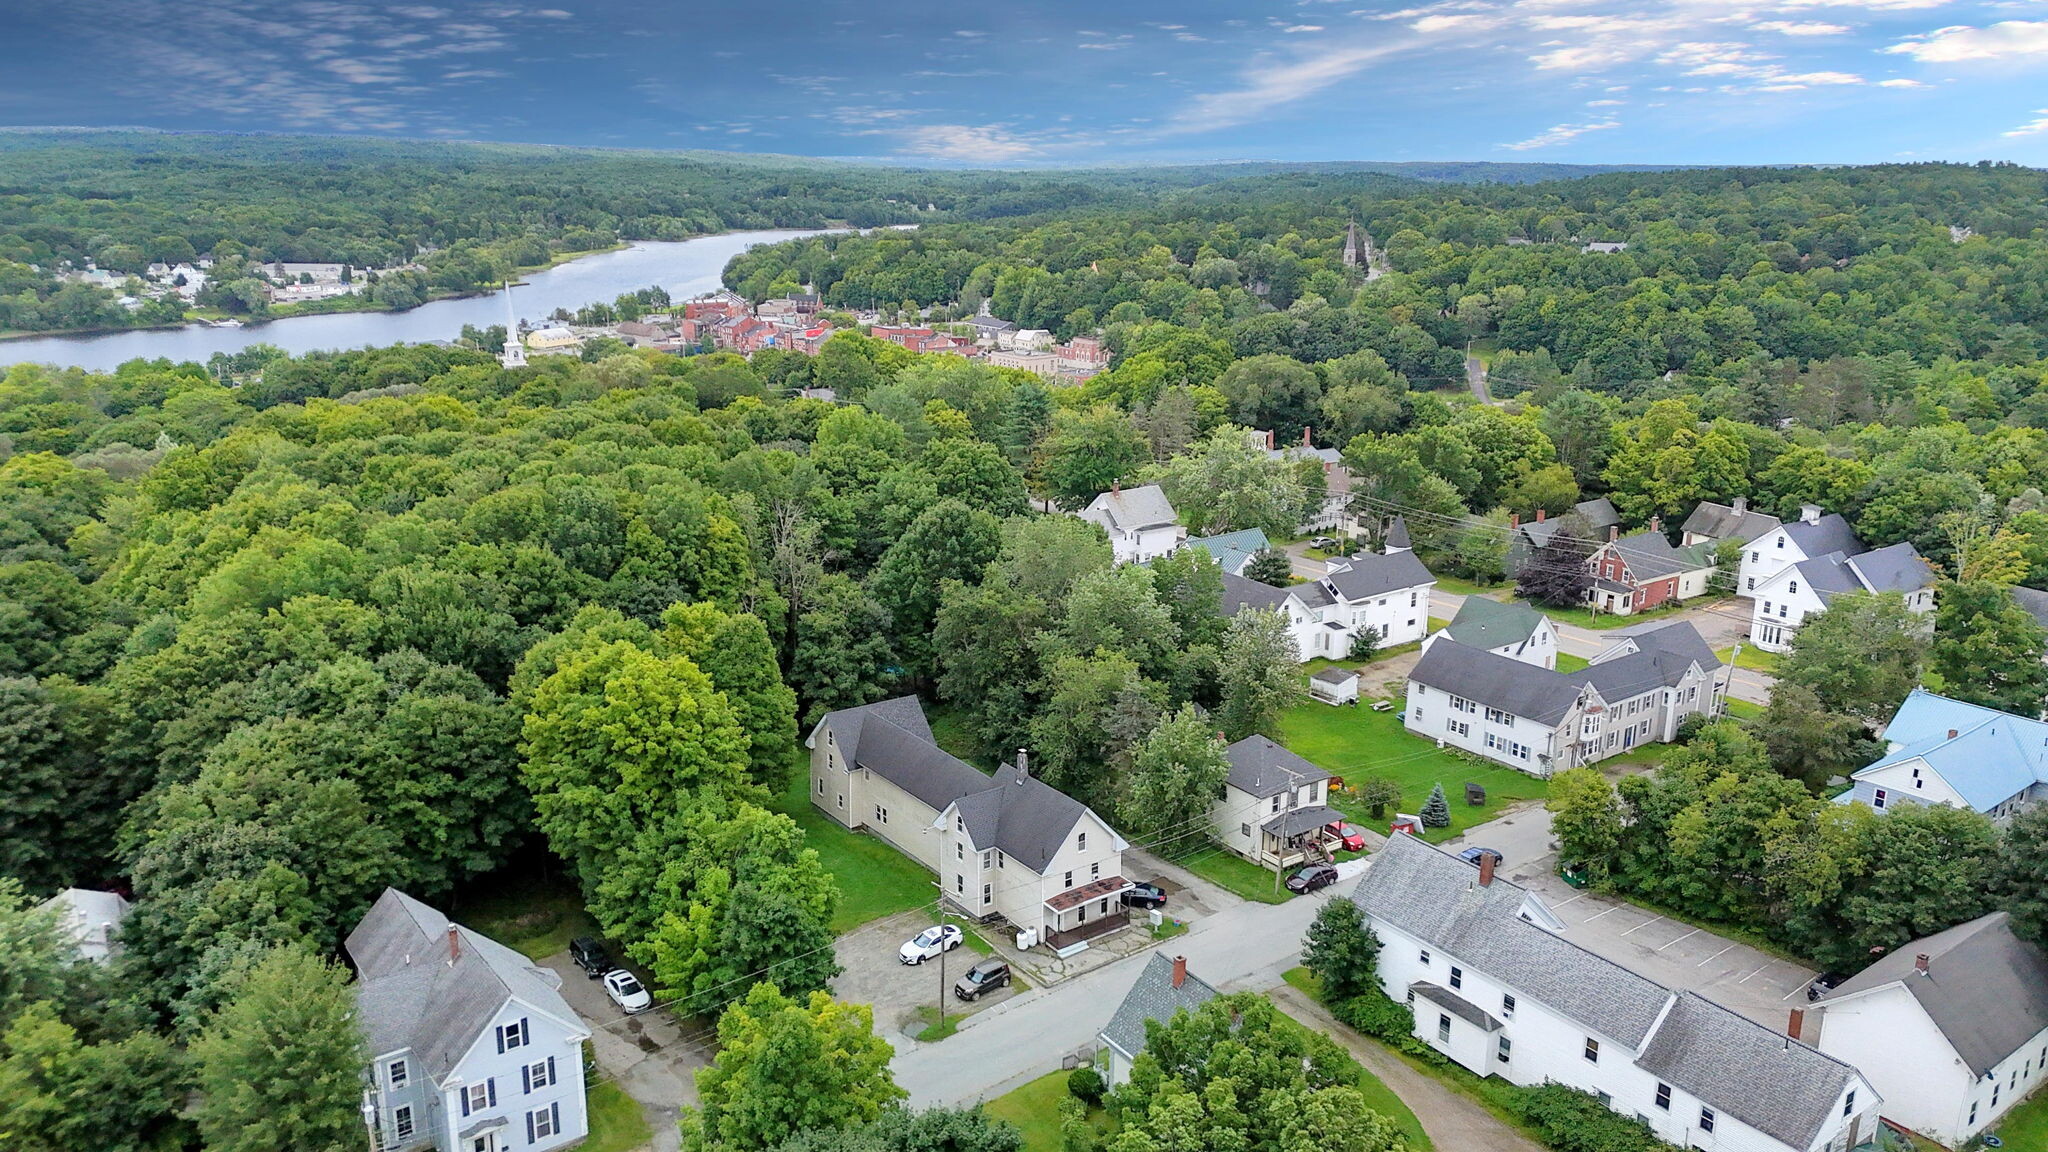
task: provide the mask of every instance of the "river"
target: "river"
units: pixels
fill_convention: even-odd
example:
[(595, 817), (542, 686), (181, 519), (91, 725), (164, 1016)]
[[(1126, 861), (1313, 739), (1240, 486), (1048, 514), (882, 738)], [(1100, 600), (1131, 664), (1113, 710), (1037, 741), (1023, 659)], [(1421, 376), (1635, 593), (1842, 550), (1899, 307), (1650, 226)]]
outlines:
[[(205, 362), (216, 352), (233, 352), (257, 343), (269, 343), (292, 353), (456, 339), (465, 323), (482, 328), (506, 321), (506, 305), (499, 294), (431, 302), (407, 311), (342, 313), (287, 318), (239, 328), (220, 328), (197, 324), (178, 328), (0, 341), (0, 366), (27, 361), (105, 371), (136, 357)], [(532, 274), (512, 292), (516, 313), (531, 324), (558, 308), (572, 309), (659, 284), (677, 301), (719, 289), (722, 270), (731, 257), (752, 246), (813, 234), (802, 229), (719, 234), (680, 242), (637, 242), (624, 249), (587, 256)]]

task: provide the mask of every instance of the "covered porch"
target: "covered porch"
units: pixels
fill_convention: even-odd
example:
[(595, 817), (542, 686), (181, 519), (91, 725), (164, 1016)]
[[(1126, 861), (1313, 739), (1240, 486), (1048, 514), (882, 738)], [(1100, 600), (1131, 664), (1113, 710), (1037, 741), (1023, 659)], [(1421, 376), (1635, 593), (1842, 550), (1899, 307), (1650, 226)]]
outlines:
[(1056, 951), (1061, 951), (1129, 927), (1129, 912), (1121, 896), (1134, 885), (1120, 875), (1095, 880), (1044, 900), (1045, 922), (1044, 941)]
[(1255, 862), (1267, 867), (1281, 870), (1306, 864), (1331, 862), (1339, 846), (1339, 837), (1328, 830), (1328, 825), (1342, 822), (1345, 818), (1341, 812), (1324, 805), (1295, 808), (1260, 824)]

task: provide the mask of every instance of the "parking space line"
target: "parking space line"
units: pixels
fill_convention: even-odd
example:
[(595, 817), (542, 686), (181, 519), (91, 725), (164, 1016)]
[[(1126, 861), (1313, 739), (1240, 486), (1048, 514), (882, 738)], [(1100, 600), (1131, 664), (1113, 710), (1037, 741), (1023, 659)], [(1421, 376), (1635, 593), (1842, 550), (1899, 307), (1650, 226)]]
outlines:
[(1735, 982), (1741, 984), (1746, 983), (1755, 976), (1766, 970), (1770, 965), (1766, 963), (1739, 980)]
[(1693, 930), (1657, 948), (1656, 951), (1661, 951), (1700, 932), (1700, 929), (1693, 929)]
[(1574, 895), (1570, 898), (1552, 906), (1553, 911), (1560, 909), (1578, 901), (1584, 899), (1584, 894), (1580, 893)]
[(1630, 935), (1644, 927), (1646, 927), (1665, 919), (1665, 917), (1659, 915), (1622, 933), (1623, 938)]
[(1590, 917), (1580, 923), (1589, 923), (1593, 920), (1598, 919), (1620, 909), (1622, 905), (1614, 905)]
[(1781, 1002), (1791, 999), (1793, 995), (1806, 991), (1811, 984), (1811, 980), (1808, 979), (1781, 998)]
[(1697, 964), (1696, 967), (1703, 967), (1737, 945), (1730, 943)]

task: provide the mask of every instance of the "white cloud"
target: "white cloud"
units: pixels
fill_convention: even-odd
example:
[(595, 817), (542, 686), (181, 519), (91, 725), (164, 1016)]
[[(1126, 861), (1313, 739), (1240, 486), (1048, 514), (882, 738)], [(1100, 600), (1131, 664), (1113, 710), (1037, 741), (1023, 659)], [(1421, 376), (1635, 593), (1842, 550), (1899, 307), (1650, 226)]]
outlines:
[(2048, 108), (2036, 109), (2038, 118), (2007, 131), (2002, 134), (2007, 137), (2020, 137), (2048, 133)]
[(1537, 135), (1521, 141), (1499, 145), (1499, 147), (1516, 151), (1524, 151), (1562, 144), (1587, 133), (1612, 129), (1620, 126), (1620, 122), (1615, 120), (1575, 124), (1559, 124)]
[(1905, 89), (1920, 89), (1930, 87), (1919, 81), (1902, 78), (1893, 78), (1877, 82), (1878, 87)]
[(985, 162), (1015, 161), (1044, 155), (1040, 147), (1015, 135), (1002, 125), (938, 124), (915, 127), (904, 136), (904, 145), (897, 151), (907, 154)]
[(1227, 90), (1200, 94), (1173, 118), (1170, 131), (1177, 133), (1203, 132), (1247, 123), (1281, 106), (1297, 101), (1362, 72), (1378, 62), (1404, 53), (1413, 42), (1382, 38), (1373, 41), (1327, 45), (1282, 61), (1267, 57), (1253, 61), (1240, 75), (1240, 86)]
[(1851, 26), (1813, 21), (1798, 21), (1770, 20), (1748, 25), (1752, 30), (1778, 33), (1787, 36), (1806, 37), (1844, 35), (1852, 31)]
[(1966, 61), (2008, 59), (2048, 55), (2048, 21), (2004, 21), (1984, 27), (1952, 26), (1907, 39), (1882, 50), (1887, 53), (1907, 55), (1928, 63), (1952, 63)]
[(1315, 33), (1325, 31), (1324, 26), (1308, 24), (1284, 25), (1280, 31), (1290, 34)]
[(1472, 28), (1480, 26), (1490, 26), (1495, 23), (1494, 19), (1488, 16), (1473, 13), (1461, 14), (1435, 14), (1421, 17), (1410, 25), (1415, 31), (1429, 33), (1464, 28)]
[(1625, 106), (1627, 102), (1619, 99), (1599, 99), (1586, 102), (1586, 107), (1610, 107)]

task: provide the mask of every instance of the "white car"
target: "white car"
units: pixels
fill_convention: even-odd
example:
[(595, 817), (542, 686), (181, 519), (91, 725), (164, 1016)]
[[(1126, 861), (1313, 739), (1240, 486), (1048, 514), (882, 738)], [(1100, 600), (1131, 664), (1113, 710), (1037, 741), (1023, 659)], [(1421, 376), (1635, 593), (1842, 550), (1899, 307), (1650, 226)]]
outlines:
[(628, 1015), (642, 1012), (652, 1007), (652, 996), (631, 972), (615, 968), (603, 975), (602, 982), (605, 992)]
[(916, 965), (958, 947), (963, 941), (963, 931), (959, 926), (947, 924), (928, 928), (903, 945), (898, 953), (900, 962), (907, 965)]

